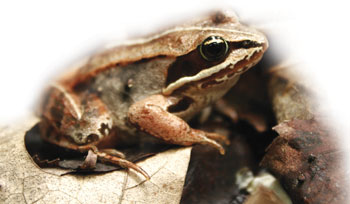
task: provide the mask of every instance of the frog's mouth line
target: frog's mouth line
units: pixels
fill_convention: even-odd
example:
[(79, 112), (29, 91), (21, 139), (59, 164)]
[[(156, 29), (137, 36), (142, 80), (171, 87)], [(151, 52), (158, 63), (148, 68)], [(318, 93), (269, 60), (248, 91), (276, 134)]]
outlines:
[(242, 60), (239, 61), (235, 64), (231, 64), (226, 67), (213, 75), (206, 78), (201, 79), (198, 83), (202, 82), (201, 84), (201, 88), (204, 89), (208, 87), (216, 84), (220, 84), (226, 81), (231, 78), (238, 76), (245, 72), (256, 64), (262, 57), (264, 52), (262, 51), (258, 51), (253, 54), (250, 58), (246, 57)]
[(206, 88), (211, 85), (223, 83), (225, 81), (229, 78), (242, 74), (257, 63), (263, 55), (263, 54), (266, 49), (265, 45), (255, 49), (255, 50), (251, 55), (247, 56), (233, 64), (230, 62), (225, 62), (216, 66), (223, 68), (214, 69), (216, 68), (210, 69), (206, 69), (193, 76), (184, 77), (166, 87), (163, 91), (163, 95), (170, 95), (176, 90), (181, 87), (187, 86), (193, 83), (197, 83), (202, 84), (200, 88)]

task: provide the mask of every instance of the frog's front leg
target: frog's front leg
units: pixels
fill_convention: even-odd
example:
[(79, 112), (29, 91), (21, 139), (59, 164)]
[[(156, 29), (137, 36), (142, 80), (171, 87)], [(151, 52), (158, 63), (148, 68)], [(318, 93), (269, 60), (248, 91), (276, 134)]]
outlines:
[(195, 144), (203, 144), (210, 145), (219, 150), (221, 154), (225, 154), (225, 149), (216, 141), (221, 141), (225, 143), (229, 143), (228, 139), (224, 136), (214, 133), (210, 133), (200, 130), (191, 128), (184, 120), (171, 113), (168, 112), (167, 109), (176, 102), (172, 98), (161, 95), (153, 95), (143, 100), (139, 101), (132, 105), (129, 109), (128, 115), (130, 122), (143, 131), (158, 138), (162, 139), (167, 142), (174, 144), (183, 145), (187, 146)]

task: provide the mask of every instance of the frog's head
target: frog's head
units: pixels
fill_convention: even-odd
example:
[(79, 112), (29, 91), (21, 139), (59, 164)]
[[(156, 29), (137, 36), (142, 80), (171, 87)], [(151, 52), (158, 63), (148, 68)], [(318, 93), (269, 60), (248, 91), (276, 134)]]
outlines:
[(237, 81), (240, 75), (249, 69), (259, 61), (268, 47), (268, 43), (266, 37), (258, 31), (252, 28), (243, 25), (239, 23), (235, 15), (231, 13), (217, 12), (209, 16), (181, 27), (175, 28), (173, 32), (168, 32), (168, 37), (172, 39), (171, 35), (176, 33), (178, 43), (182, 43), (182, 54), (177, 56), (174, 62), (169, 68), (167, 75), (166, 86), (163, 90), (163, 95), (171, 95), (175, 94), (184, 95), (203, 105), (209, 104), (224, 95)]

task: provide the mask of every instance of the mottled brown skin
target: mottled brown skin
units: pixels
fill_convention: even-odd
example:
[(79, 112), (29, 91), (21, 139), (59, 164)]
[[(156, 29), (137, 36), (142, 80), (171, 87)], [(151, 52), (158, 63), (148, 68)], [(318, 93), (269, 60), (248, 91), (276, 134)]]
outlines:
[[(138, 171), (148, 179), (148, 174), (136, 165), (123, 159), (119, 155), (96, 147), (107, 137), (118, 137), (116, 130), (120, 130), (134, 136), (141, 131), (170, 143), (188, 146), (195, 144), (208, 144), (219, 150), (221, 154), (225, 153), (224, 149), (218, 142), (228, 143), (227, 139), (219, 134), (206, 132), (189, 127), (186, 121), (207, 106), (224, 95), (237, 81), (240, 75), (259, 61), (267, 47), (267, 41), (264, 35), (253, 29), (240, 24), (233, 14), (218, 12), (205, 18), (200, 19), (149, 38), (140, 42), (115, 47), (93, 56), (84, 64), (75, 71), (66, 75), (48, 89), (41, 107), (41, 124), (42, 138), (60, 146), (85, 152), (91, 150), (101, 159)], [(205, 39), (210, 36), (218, 36), (225, 39), (229, 48), (226, 54), (218, 59), (210, 61), (203, 58), (198, 48)]]

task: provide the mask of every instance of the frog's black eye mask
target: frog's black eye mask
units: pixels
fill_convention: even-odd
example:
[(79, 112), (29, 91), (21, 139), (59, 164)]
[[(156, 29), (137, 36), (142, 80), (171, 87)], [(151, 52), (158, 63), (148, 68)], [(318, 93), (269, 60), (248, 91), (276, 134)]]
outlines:
[(177, 57), (174, 63), (170, 67), (167, 75), (166, 86), (174, 82), (183, 77), (189, 76), (193, 76), (197, 74), (202, 70), (207, 69), (223, 62), (231, 51), (238, 49), (246, 49), (263, 46), (255, 41), (245, 40), (233, 42), (226, 41), (223, 37), (213, 35), (206, 38), (198, 47), (198, 48), (184, 55)]

